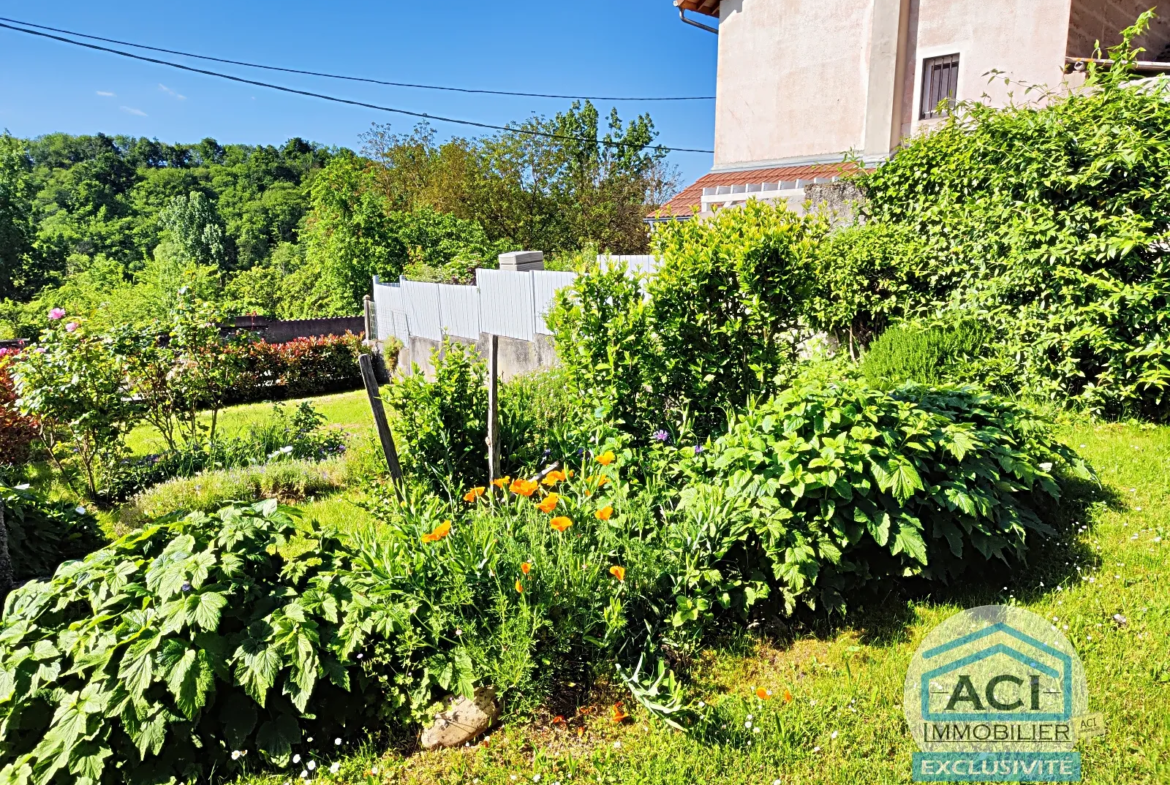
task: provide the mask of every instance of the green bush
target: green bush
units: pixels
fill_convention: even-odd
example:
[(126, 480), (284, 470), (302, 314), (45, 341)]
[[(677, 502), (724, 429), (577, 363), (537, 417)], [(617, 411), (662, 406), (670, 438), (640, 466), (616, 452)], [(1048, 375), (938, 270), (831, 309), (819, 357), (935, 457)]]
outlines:
[(1086, 88), (996, 110), (979, 103), (964, 105), (930, 132), (907, 139), (893, 159), (860, 178), (870, 220), (921, 236), (934, 291), (923, 291), (919, 305), (930, 311), (949, 303), (984, 313), (1002, 339), (1006, 355), (1020, 357), (1019, 383), (1035, 396), (1082, 405), (1108, 417), (1134, 415), (1163, 420), (1170, 416), (1170, 332), (1166, 316), (1170, 309), (1170, 274), (1164, 247), (1170, 231), (1170, 191), (1163, 186), (1170, 167), (1170, 84), (1165, 77), (1136, 79), (1132, 41), (1149, 26), (1149, 13), (1124, 35), (1125, 42), (1108, 54), (1116, 64), (1109, 70), (1090, 68)]
[(829, 230), (823, 216), (801, 217), (786, 209), (751, 200), (743, 209), (724, 210), (711, 220), (667, 223), (654, 234), (654, 250), (661, 260), (657, 273), (647, 280), (645, 300), (637, 283), (619, 271), (597, 271), (579, 276), (573, 287), (561, 293), (549, 320), (558, 344), (558, 356), (582, 392), (608, 405), (630, 433), (646, 441), (658, 429), (687, 423), (699, 433), (710, 433), (724, 426), (728, 412), (745, 404), (751, 396), (770, 393), (776, 373), (795, 362), (799, 343), (807, 334), (807, 305), (817, 284), (814, 264), (817, 244)]
[(13, 570), (13, 579), (18, 582), (51, 576), (58, 565), (65, 561), (81, 558), (102, 545), (105, 541), (94, 517), (83, 508), (73, 504), (45, 501), (29, 491), (26, 486), (10, 486), (0, 480), (0, 504), (3, 508), (8, 550)]
[(438, 491), (455, 489), (487, 474), (486, 423), (487, 408), (486, 365), (477, 357), (475, 346), (445, 339), (440, 349), (432, 353), (435, 381), (428, 381), (416, 363), (410, 375), (395, 378), (384, 395), (391, 413), (391, 423), (404, 471)]
[[(51, 582), (33, 582), (11, 593), (6, 603), (0, 657), (0, 779), (11, 782), (137, 783), (200, 779), (237, 772), (247, 759), (232, 751), (251, 751), (253, 761), (285, 766), (305, 736), (351, 736), (362, 726), (358, 723), (392, 715), (391, 705), (355, 657), (375, 625), (374, 612), (356, 608), (338, 573), (341, 550), (328, 534), (309, 533), (316, 545), (293, 559), (282, 555), (289, 537), (297, 533), (293, 520), (273, 502), (153, 525), (58, 571)], [(398, 605), (376, 612), (393, 613)]]
[(922, 242), (916, 233), (900, 225), (868, 223), (844, 228), (827, 236), (816, 250), (816, 284), (807, 304), (810, 324), (817, 329), (836, 335), (853, 358), (882, 331), (890, 320), (903, 316), (931, 291), (930, 270), (927, 266)]
[(997, 337), (992, 329), (972, 318), (954, 315), (944, 320), (908, 322), (892, 326), (871, 344), (859, 364), (868, 383), (880, 389), (888, 390), (909, 382), (930, 386), (949, 384), (978, 384), (995, 392), (1010, 392), (1012, 375), (1016, 365), (1009, 359), (998, 356)]
[(683, 493), (683, 504), (714, 531), (701, 542), (712, 542), (717, 580), (706, 591), (717, 598), (731, 579), (748, 585), (757, 574), (779, 591), (789, 613), (799, 601), (814, 607), (842, 610), (875, 580), (914, 577), (945, 583), (981, 571), (990, 560), (1019, 565), (1033, 539), (1057, 534), (1044, 520), (1060, 496), (1063, 477), (1088, 474), (1085, 465), (1053, 437), (1047, 424), (1024, 408), (970, 388), (906, 388), (894, 393), (877, 391), (853, 380), (799, 383), (736, 418), (731, 430), (695, 459), (691, 484)]

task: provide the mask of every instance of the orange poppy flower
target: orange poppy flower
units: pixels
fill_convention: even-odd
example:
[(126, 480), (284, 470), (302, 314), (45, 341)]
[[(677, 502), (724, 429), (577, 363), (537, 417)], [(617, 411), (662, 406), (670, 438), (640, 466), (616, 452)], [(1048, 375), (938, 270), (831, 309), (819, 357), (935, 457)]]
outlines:
[(511, 483), (509, 488), (511, 492), (524, 497), (529, 497), (538, 489), (538, 483), (518, 478)]
[(563, 516), (553, 518), (550, 522), (550, 526), (555, 530), (562, 533), (572, 526), (572, 522), (570, 518)]
[(596, 462), (604, 466), (607, 466), (611, 464), (615, 461), (616, 457), (612, 450), (610, 450), (596, 457)]
[(555, 493), (549, 493), (537, 506), (540, 511), (547, 514), (553, 512), (559, 501), (559, 495)]
[(623, 703), (619, 702), (613, 705), (611, 717), (613, 722), (619, 723), (627, 719), (629, 715), (622, 710)]
[(518, 578), (515, 583), (515, 588), (517, 592), (522, 594), (524, 590), (523, 586), (520, 580)]
[(566, 473), (560, 470), (553, 470), (546, 475), (541, 482), (545, 485), (550, 487), (559, 482), (565, 481), (567, 477)]
[(578, 727), (576, 730), (577, 734), (579, 737), (583, 736), (584, 731), (584, 727)]
[(452, 526), (451, 521), (447, 520), (442, 523), (431, 532), (423, 535), (421, 538), (424, 543), (430, 543), (439, 541), (448, 536)]
[(596, 519), (603, 521), (607, 521), (611, 519), (614, 511), (612, 506), (607, 506), (594, 512)]
[(600, 476), (598, 480), (598, 488), (600, 488), (610, 483), (610, 479), (606, 476)]
[(791, 702), (793, 700), (793, 696), (791, 692), (787, 689), (785, 689), (783, 695), (783, 699), (785, 703)]
[(556, 715), (551, 722), (552, 725), (568, 725), (564, 717), (560, 715)]
[(609, 570), (610, 574), (614, 576), (620, 582), (624, 582), (626, 571), (624, 567), (614, 565)]
[(770, 700), (772, 696), (771, 691), (766, 690), (762, 687), (756, 689), (755, 693), (757, 697), (761, 700)]
[(492, 481), (492, 485), (502, 490), (510, 482), (511, 478), (507, 476)]
[(470, 489), (463, 497), (464, 501), (469, 503), (473, 503), (479, 499), (486, 491), (486, 487), (481, 486)]
[(531, 564), (527, 562), (521, 564), (521, 569), (522, 573), (526, 575), (530, 573), (531, 569)]

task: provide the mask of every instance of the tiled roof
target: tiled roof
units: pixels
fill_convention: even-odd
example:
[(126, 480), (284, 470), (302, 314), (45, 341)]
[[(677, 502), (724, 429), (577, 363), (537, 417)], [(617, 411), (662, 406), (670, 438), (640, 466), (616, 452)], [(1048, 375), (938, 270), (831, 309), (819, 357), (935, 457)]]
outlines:
[(809, 165), (737, 171), (713, 172), (703, 177), (682, 191), (659, 210), (647, 217), (651, 219), (661, 218), (690, 217), (697, 207), (701, 209), (704, 189), (722, 186), (735, 186), (803, 180), (812, 180), (816, 178), (837, 177), (857, 170), (857, 164), (847, 163)]
[(692, 11), (715, 17), (719, 17), (719, 12), (720, 0), (675, 0), (675, 6), (687, 11)]

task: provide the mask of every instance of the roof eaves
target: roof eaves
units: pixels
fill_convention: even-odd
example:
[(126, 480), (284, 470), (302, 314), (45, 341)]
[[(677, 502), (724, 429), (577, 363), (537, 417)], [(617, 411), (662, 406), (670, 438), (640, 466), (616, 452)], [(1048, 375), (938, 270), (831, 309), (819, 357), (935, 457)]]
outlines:
[(719, 8), (721, 0), (674, 0), (674, 5), (684, 11), (690, 11), (706, 15), (717, 18), (719, 17)]

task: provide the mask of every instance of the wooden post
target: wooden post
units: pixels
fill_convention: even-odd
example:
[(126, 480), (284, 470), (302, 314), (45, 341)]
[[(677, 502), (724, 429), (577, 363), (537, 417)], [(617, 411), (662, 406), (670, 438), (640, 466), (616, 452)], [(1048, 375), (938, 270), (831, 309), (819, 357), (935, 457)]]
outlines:
[(493, 334), (489, 336), (488, 363), (488, 398), (487, 437), (489, 482), (493, 482), (500, 477), (500, 446), (498, 412), (498, 336)]
[(365, 339), (367, 341), (373, 342), (378, 340), (375, 310), (374, 303), (370, 295), (365, 295), (363, 299), (363, 320)]
[(395, 483), (401, 486), (403, 481), (403, 477), (394, 441), (387, 420), (374, 368), (372, 354), (362, 354), (359, 359), (359, 364), (364, 384), (370, 403), (376, 427), (389, 470)]

